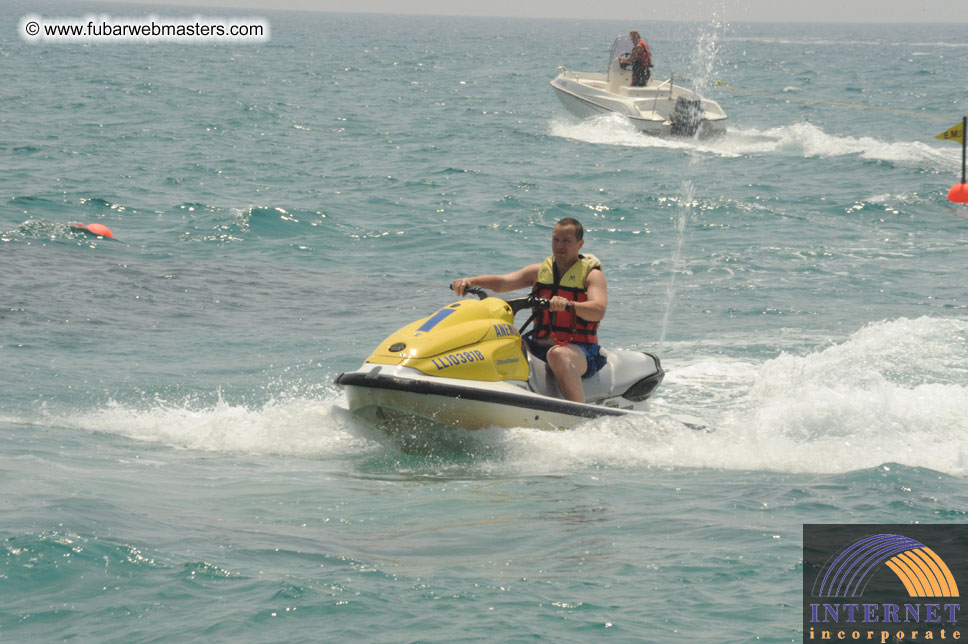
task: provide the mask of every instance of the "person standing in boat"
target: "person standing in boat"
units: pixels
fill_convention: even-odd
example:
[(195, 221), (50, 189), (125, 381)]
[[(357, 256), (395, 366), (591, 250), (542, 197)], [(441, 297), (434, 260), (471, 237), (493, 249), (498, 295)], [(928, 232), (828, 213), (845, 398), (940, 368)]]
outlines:
[(651, 66), (649, 62), (647, 50), (643, 42), (639, 42), (633, 50), (632, 59), (632, 86), (639, 87), (645, 87), (649, 80), (651, 73)]
[(564, 397), (573, 402), (585, 402), (582, 378), (591, 376), (605, 365), (606, 359), (600, 352), (597, 330), (607, 308), (607, 285), (600, 261), (592, 255), (583, 255), (579, 252), (584, 244), (582, 223), (572, 218), (563, 218), (554, 227), (552, 238), (552, 255), (540, 263), (529, 265), (517, 271), (503, 275), (482, 275), (454, 280), (450, 288), (462, 296), (468, 286), (478, 286), (497, 292), (505, 292), (527, 287), (532, 287), (532, 295), (549, 299), (549, 309), (537, 311), (535, 330), (526, 338), (531, 353), (548, 364)]
[(641, 37), (639, 31), (633, 29), (630, 33), (630, 37), (633, 47), (631, 54), (628, 58), (622, 58), (621, 62), (632, 65), (632, 86), (641, 87), (646, 86), (650, 78), (652, 65), (651, 57), (651, 53), (646, 42)]

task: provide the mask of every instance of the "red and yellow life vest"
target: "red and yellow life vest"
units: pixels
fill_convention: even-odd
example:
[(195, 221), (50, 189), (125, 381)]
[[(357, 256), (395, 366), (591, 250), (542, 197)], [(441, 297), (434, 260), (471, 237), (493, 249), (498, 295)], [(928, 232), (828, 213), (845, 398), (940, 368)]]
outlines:
[[(575, 302), (587, 302), (587, 276), (593, 270), (601, 270), (601, 262), (592, 255), (579, 255), (579, 259), (562, 275), (558, 275), (553, 257), (546, 258), (541, 266), (532, 294), (537, 297), (550, 298), (557, 295)], [(538, 311), (534, 337), (545, 338), (551, 335), (559, 345), (571, 342), (594, 344), (598, 343), (597, 330), (600, 322), (591, 322), (583, 319), (572, 311), (552, 312), (546, 309)]]

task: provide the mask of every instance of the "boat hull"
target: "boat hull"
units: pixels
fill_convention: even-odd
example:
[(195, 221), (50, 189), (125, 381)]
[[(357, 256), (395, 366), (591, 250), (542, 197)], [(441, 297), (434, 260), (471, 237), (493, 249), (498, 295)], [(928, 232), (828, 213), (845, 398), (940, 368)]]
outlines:
[(617, 110), (613, 107), (607, 107), (579, 94), (571, 92), (552, 83), (556, 95), (563, 106), (572, 114), (582, 119), (590, 118), (604, 114), (615, 113)]

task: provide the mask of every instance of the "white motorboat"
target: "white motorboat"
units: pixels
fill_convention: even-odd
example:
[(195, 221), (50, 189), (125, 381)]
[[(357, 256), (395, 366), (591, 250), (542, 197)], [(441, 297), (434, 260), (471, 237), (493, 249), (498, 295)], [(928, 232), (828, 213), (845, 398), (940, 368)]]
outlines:
[(707, 99), (690, 89), (674, 84), (674, 76), (664, 80), (653, 77), (643, 86), (632, 86), (632, 66), (625, 61), (633, 50), (631, 40), (626, 36), (618, 36), (613, 44), (605, 73), (563, 71), (550, 82), (563, 105), (576, 116), (584, 118), (610, 113), (619, 114), (627, 118), (640, 129), (651, 134), (682, 136), (709, 135), (725, 132), (727, 115), (716, 101)]

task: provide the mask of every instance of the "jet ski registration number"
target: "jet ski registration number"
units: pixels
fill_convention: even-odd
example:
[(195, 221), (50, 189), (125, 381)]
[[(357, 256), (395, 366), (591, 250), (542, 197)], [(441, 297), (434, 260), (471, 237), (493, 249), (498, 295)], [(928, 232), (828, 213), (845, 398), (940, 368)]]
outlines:
[(438, 370), (442, 370), (450, 367), (468, 363), (484, 361), (485, 357), (482, 352), (477, 350), (451, 354), (439, 358), (435, 358), (431, 360)]

